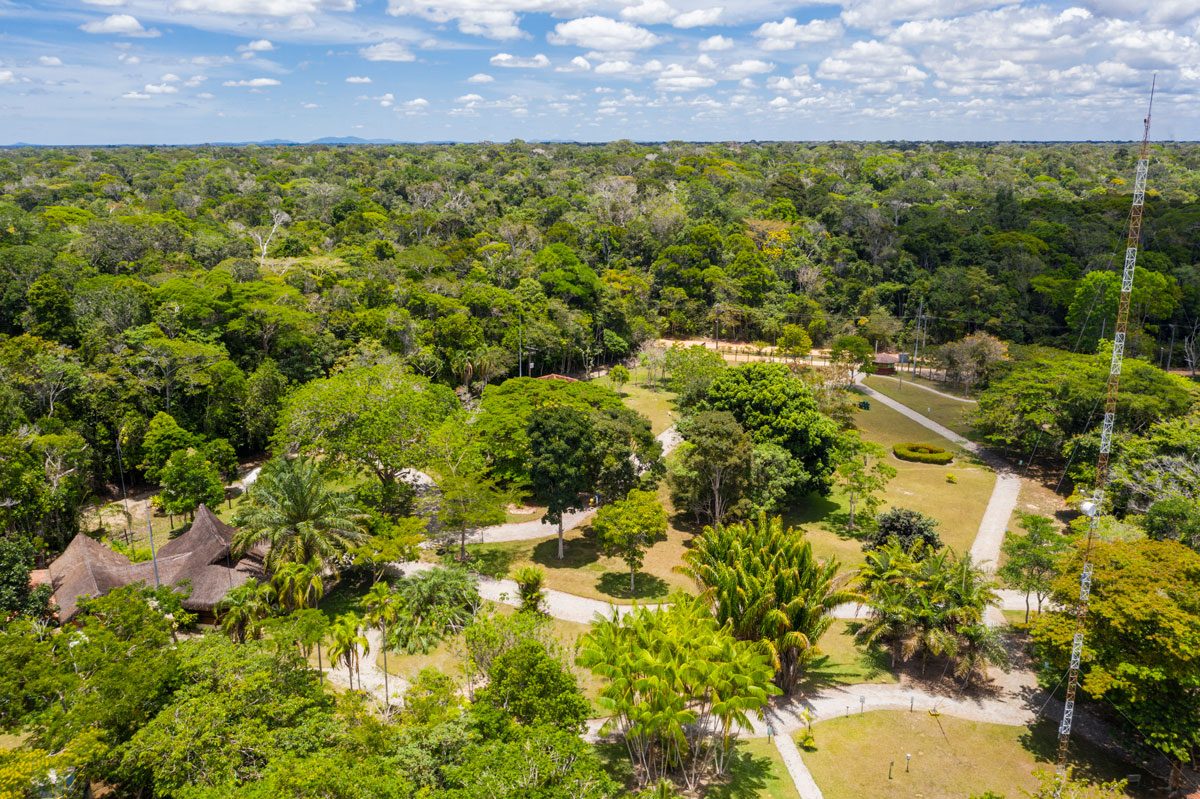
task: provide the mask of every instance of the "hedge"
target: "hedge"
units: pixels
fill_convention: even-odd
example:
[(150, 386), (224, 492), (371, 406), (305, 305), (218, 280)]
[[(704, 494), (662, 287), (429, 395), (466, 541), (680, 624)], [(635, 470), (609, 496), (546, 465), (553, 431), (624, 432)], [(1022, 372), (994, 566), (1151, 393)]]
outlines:
[(953, 453), (933, 445), (917, 443), (901, 443), (893, 446), (893, 455), (902, 460), (933, 464), (947, 464), (953, 460)]

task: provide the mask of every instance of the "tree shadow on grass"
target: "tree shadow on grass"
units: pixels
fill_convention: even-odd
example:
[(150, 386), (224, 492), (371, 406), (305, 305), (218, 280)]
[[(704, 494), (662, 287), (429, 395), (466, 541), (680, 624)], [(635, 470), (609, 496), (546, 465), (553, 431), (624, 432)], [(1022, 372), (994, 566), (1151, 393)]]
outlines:
[(442, 564), (449, 567), (463, 565), (471, 571), (481, 575), (492, 577), (505, 577), (509, 574), (514, 563), (518, 560), (519, 552), (510, 548), (504, 547), (491, 548), (489, 547), (477, 548), (468, 547), (469, 560), (464, 564), (457, 561), (458, 550), (456, 546), (452, 551), (445, 553), (442, 558)]
[(703, 793), (704, 799), (756, 799), (764, 795), (772, 763), (768, 757), (751, 753), (739, 747), (731, 756), (727, 773), (724, 780), (709, 785)]
[(547, 539), (538, 543), (532, 550), (531, 560), (547, 569), (575, 569), (589, 566), (599, 560), (600, 553), (595, 539), (586, 536), (564, 540), (564, 558), (558, 558), (558, 542), (557, 537)]
[(669, 592), (669, 587), (666, 581), (657, 576), (641, 572), (636, 574), (634, 591), (630, 591), (628, 573), (622, 572), (607, 572), (600, 577), (596, 584), (597, 590), (606, 595), (621, 599), (653, 599), (666, 597)]
[[(1134, 774), (1142, 774), (1141, 785), (1130, 785), (1128, 792), (1134, 796), (1147, 796), (1157, 780), (1144, 769), (1130, 762), (1129, 756), (1114, 740), (1102, 748), (1088, 741), (1076, 738), (1068, 751), (1068, 763), (1074, 778), (1092, 783), (1100, 783), (1126, 778)], [(1052, 769), (1057, 759), (1059, 738), (1057, 724), (1051, 719), (1043, 717), (1021, 734), (1019, 740), (1023, 748), (1034, 756), (1039, 768)]]

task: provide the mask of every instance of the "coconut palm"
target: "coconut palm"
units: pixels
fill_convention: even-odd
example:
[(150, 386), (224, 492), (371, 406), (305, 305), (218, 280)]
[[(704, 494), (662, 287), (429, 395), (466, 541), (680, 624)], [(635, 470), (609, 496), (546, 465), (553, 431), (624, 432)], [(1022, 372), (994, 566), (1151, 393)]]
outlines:
[(240, 643), (245, 643), (247, 636), (257, 639), (261, 634), (261, 622), (273, 612), (276, 595), (275, 590), (271, 584), (251, 581), (229, 591), (216, 607), (222, 630)]
[(369, 641), (363, 633), (361, 620), (352, 613), (340, 615), (329, 628), (330, 643), (329, 652), (332, 664), (344, 663), (348, 669), (349, 685), (352, 690), (355, 673), (359, 673), (359, 686), (361, 691), (361, 676), (359, 671), (360, 655), (369, 653), (370, 648)]
[(272, 574), (285, 562), (308, 564), (315, 559), (329, 567), (350, 546), (358, 543), (364, 538), (359, 525), (366, 517), (355, 505), (349, 494), (332, 490), (318, 464), (305, 458), (277, 458), (265, 466), (236, 514), (235, 523), (239, 528), (234, 544), (242, 553), (256, 544), (266, 541), (270, 546), (265, 566)]
[(385, 703), (390, 703), (387, 657), (388, 647), (388, 625), (395, 622), (399, 611), (398, 597), (385, 582), (375, 582), (359, 602), (364, 609), (366, 623), (372, 627), (379, 627), (381, 631), (385, 696)]

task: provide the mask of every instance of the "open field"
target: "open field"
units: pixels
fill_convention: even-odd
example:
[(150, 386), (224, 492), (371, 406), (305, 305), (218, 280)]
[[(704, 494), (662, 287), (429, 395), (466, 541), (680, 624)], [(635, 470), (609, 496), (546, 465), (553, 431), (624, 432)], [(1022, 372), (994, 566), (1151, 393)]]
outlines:
[(975, 408), (974, 404), (948, 398), (909, 384), (907, 376), (903, 385), (898, 381), (882, 376), (867, 376), (863, 381), (866, 385), (882, 394), (903, 404), (965, 437), (970, 437), (971, 428), (967, 414)]
[[(652, 432), (657, 435), (673, 425), (676, 417), (670, 405), (676, 395), (654, 384), (649, 387), (644, 385), (646, 372), (643, 368), (630, 369), (631, 379), (622, 386), (619, 393), (625, 405), (647, 417), (651, 423)], [(607, 374), (592, 381), (617, 392), (617, 388)]]
[[(825, 799), (912, 799), (960, 799), (989, 790), (1012, 798), (1038, 785), (1033, 773), (1037, 769), (1053, 771), (1057, 742), (1057, 726), (1046, 720), (1032, 728), (982, 723), (901, 711), (875, 711), (823, 721), (814, 726), (816, 749), (802, 756)], [(1135, 766), (1115, 761), (1112, 755), (1078, 738), (1072, 741), (1071, 758), (1077, 779), (1110, 780), (1140, 771)], [(905, 754), (913, 755), (909, 772), (905, 772)], [(892, 778), (887, 774), (893, 761)]]
[[(857, 412), (856, 422), (864, 438), (877, 442), (888, 451), (887, 460), (897, 471), (897, 476), (888, 484), (881, 509), (904, 507), (920, 511), (939, 521), (938, 531), (944, 543), (958, 552), (968, 551), (973, 542), (995, 483), (995, 474), (962, 449), (897, 412), (878, 403), (873, 403), (870, 410)], [(798, 509), (785, 515), (785, 524), (802, 525), (807, 529), (815, 551), (822, 557), (836, 556), (846, 567), (862, 563), (861, 543), (858, 534), (847, 534), (848, 500), (837, 489), (828, 497), (812, 495), (801, 502)], [(956, 452), (955, 461), (943, 466), (900, 461), (889, 453), (893, 444), (905, 442), (931, 443)], [(946, 480), (946, 474), (953, 474), (959, 482), (952, 484)]]
[[(787, 771), (774, 744), (763, 738), (738, 740), (726, 780), (705, 787), (698, 795), (702, 799), (800, 799), (790, 775)], [(601, 743), (594, 747), (605, 768), (614, 779), (627, 785), (632, 781), (632, 774), (626, 748), (622, 743)]]

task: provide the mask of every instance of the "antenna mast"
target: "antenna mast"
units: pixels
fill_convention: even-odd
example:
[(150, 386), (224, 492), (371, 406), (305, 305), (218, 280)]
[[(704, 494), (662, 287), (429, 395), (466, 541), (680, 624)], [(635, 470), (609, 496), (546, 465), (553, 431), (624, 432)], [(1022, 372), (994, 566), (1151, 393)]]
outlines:
[(1061, 797), (1066, 777), (1066, 761), (1074, 712), (1093, 568), (1092, 558), (1109, 472), (1109, 465), (1119, 384), (1122, 367), (1131, 295), (1135, 272), (1148, 167), (1148, 152), (1152, 105), (1157, 76), (1153, 78), (1149, 106), (1144, 122), (1144, 132), (1137, 164), (1134, 190), (1109, 375), (1107, 381), (1105, 414), (1103, 419), (1096, 482), (1092, 498), (1083, 504), (1082, 511), (1090, 517), (1078, 600), (1074, 606), (1075, 630), (1072, 645), (1067, 692), (1059, 733), (1055, 797)]

